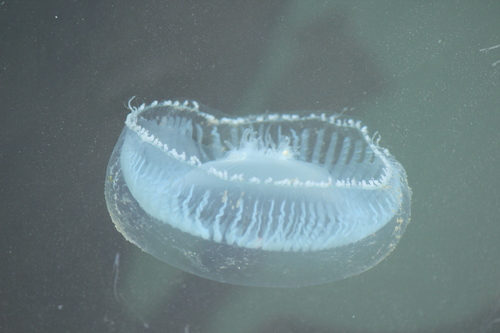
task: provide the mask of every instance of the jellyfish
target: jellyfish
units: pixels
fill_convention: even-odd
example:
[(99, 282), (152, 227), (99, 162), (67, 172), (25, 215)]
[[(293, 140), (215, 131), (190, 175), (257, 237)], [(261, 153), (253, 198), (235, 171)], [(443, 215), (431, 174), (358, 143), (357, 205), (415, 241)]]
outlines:
[(360, 122), (340, 114), (312, 114), (305, 116), (290, 114), (271, 114), (236, 117), (221, 116), (195, 101), (163, 101), (131, 108), (123, 130), (110, 159), (105, 182), (105, 194), (108, 210), (117, 229), (126, 239), (160, 260), (187, 272), (221, 282), (241, 285), (271, 287), (293, 287), (319, 284), (342, 279), (359, 274), (377, 265), (395, 248), (409, 223), (411, 194), (404, 167), (369, 135), (367, 127)]

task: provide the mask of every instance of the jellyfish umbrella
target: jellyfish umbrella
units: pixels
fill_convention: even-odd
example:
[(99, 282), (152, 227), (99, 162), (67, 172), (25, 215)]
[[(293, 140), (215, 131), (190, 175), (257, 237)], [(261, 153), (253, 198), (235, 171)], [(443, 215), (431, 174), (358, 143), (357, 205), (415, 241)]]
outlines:
[(312, 114), (307, 116), (287, 114), (254, 115), (246, 117), (220, 117), (194, 101), (166, 101), (132, 108), (110, 160), (105, 185), (105, 193), (108, 209), (117, 229), (130, 241), (146, 252), (169, 264), (188, 272), (217, 281), (243, 285), (281, 287), (313, 285), (346, 278), (364, 272), (379, 263), (394, 249), (409, 222), (411, 193), (404, 169), (398, 161), (369, 136), (365, 125), (341, 115)]

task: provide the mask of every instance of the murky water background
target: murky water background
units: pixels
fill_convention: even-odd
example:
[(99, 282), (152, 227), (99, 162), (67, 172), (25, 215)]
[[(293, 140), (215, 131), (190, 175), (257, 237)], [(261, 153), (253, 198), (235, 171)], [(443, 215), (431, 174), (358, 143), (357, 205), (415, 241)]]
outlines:
[[(496, 1), (403, 1), (277, 1), (260, 4), (213, 1), (144, 2), (140, 1), (30, 2), (5, 1), (0, 4), (1, 40), (1, 80), (3, 120), (0, 124), (0, 194), (2, 261), (0, 326), (4, 332), (33, 331), (118, 332), (494, 332), (500, 328), (500, 246), (498, 152), (500, 144), (500, 63), (500, 48), (479, 51), (500, 44), (500, 3)], [(320, 286), (295, 289), (262, 289), (225, 285), (184, 274), (139, 251), (116, 232), (106, 210), (103, 194), (105, 167), (127, 113), (123, 105), (132, 95), (148, 103), (155, 99), (191, 98), (232, 115), (262, 112), (336, 110), (346, 106), (355, 108), (351, 113), (382, 134), (382, 144), (405, 166), (413, 192), (412, 221), (397, 248), (386, 260), (360, 276)], [(112, 270), (116, 254), (120, 253), (119, 274)]]

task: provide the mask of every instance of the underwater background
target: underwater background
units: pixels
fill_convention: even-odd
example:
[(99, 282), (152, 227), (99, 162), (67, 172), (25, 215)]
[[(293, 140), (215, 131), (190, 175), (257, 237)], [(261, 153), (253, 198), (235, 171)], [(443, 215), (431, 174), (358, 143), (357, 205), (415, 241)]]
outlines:
[[(500, 176), (497, 169), (500, 143), (500, 46), (500, 1), (254, 1), (5, 1), (0, 2), (0, 96), (2, 108), (0, 127), (0, 238), (1, 260), (0, 289), (0, 332), (245, 332), (500, 332)], [(133, 95), (135, 106), (161, 99), (191, 98), (227, 114), (239, 116), (270, 111), (303, 114), (321, 111), (339, 112), (343, 108), (382, 136), (381, 142), (404, 166), (413, 192), (411, 222), (395, 251), (378, 265), (361, 275), (314, 287), (274, 289), (234, 286), (199, 278), (162, 263), (126, 241), (114, 228), (104, 201), (104, 179), (108, 161), (128, 112), (125, 105)]]

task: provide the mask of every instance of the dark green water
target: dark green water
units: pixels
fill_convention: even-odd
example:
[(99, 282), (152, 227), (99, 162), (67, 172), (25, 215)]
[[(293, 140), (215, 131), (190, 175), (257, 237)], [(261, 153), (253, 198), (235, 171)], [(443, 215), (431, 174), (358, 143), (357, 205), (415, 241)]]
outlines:
[[(391, 1), (333, 1), (317, 0), (275, 1), (177, 0), (32, 1), (0, 1), (0, 82), (3, 116), (0, 126), (0, 208), (2, 256), (0, 332), (144, 332), (235, 333), (376, 332), (495, 333), (500, 329), (500, 178), (498, 170), (500, 139), (500, 63), (500, 36), (500, 0)], [(133, 105), (166, 99), (189, 98), (232, 115), (278, 112), (338, 111), (348, 106), (347, 114), (364, 121), (371, 133), (380, 132), (380, 145), (387, 148), (405, 168), (413, 192), (410, 223), (395, 250), (381, 264), (355, 277), (314, 287), (281, 289), (241, 287), (218, 283), (184, 273), (157, 260), (130, 244), (115, 229), (105, 205), (103, 184), (107, 163), (127, 115), (126, 102), (134, 95)]]

